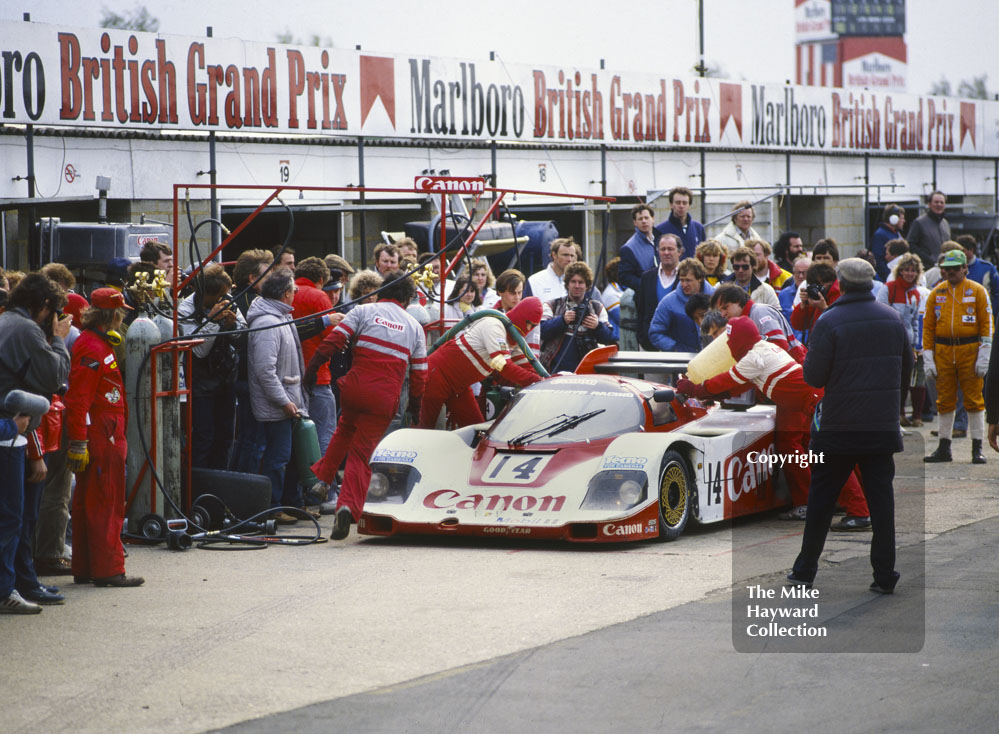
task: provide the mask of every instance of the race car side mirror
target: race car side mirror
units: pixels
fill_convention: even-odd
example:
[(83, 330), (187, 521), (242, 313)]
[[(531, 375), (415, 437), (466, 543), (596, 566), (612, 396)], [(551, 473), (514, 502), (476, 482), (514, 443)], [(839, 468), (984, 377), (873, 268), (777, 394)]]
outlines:
[(675, 391), (672, 389), (659, 389), (654, 392), (652, 397), (654, 402), (661, 403), (671, 402), (675, 399), (676, 395)]

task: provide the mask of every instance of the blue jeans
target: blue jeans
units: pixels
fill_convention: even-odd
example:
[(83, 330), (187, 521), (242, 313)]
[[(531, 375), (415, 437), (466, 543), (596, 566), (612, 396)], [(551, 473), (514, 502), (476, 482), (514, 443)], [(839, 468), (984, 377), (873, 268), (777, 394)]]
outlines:
[(30, 591), (38, 588), (40, 584), (33, 563), (33, 538), (38, 517), (41, 496), (44, 488), (44, 482), (35, 483), (24, 481), (24, 502), (20, 537), (15, 556), (15, 586), (20, 591)]
[(15, 557), (20, 538), (24, 501), (25, 446), (13, 447), (0, 447), (0, 599), (6, 599), (15, 588)]
[(236, 438), (233, 448), (230, 466), (231, 470), (246, 473), (257, 474), (261, 472), (261, 459), (265, 446), (265, 442), (262, 425), (255, 418), (252, 412), (248, 386), (247, 382), (236, 382), (235, 389), (237, 398), (236, 413)]
[(325, 453), (336, 427), (337, 407), (335, 398), (329, 385), (316, 385), (309, 401), (309, 415), (316, 426), (321, 454)]
[(271, 481), (272, 489), (271, 507), (282, 505), (286, 469), (292, 454), (292, 431), (293, 419), (288, 418), (277, 421), (260, 423), (265, 441), (265, 446), (261, 463), (260, 473), (267, 477)]

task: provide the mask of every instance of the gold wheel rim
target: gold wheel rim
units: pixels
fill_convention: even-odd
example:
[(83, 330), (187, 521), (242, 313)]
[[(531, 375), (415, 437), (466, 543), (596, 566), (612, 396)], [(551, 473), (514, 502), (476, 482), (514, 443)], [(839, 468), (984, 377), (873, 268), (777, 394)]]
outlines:
[(686, 479), (682, 470), (678, 464), (674, 463), (669, 465), (663, 474), (660, 487), (660, 508), (665, 524), (671, 527), (678, 525), (682, 519), (686, 509), (687, 495)]

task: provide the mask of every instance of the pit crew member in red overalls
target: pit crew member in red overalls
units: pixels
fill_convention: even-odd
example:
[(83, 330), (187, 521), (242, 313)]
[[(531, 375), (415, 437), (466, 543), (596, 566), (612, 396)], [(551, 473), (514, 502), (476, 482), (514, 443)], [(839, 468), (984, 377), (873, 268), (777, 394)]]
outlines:
[[(429, 358), (429, 379), (423, 400), (419, 428), (431, 428), (435, 426), (442, 406), (446, 405), (452, 423), (457, 427), (481, 423), (484, 419), (470, 387), (495, 372), (512, 384), (522, 387), (542, 379), (529, 365), (527, 358), (516, 344), (511, 347), (505, 325), (496, 317), (481, 317), (458, 336), (435, 351)], [(537, 326), (541, 319), (543, 307), (539, 298), (531, 297), (523, 300), (506, 314), (521, 334), (525, 335)]]
[[(810, 422), (815, 408), (822, 395), (822, 390), (814, 388), (804, 381), (801, 367), (781, 346), (762, 339), (755, 322), (746, 315), (730, 319), (726, 327), (729, 351), (737, 364), (726, 372), (706, 380), (702, 385), (696, 385), (685, 377), (678, 381), (677, 388), (681, 393), (700, 398), (709, 398), (726, 392), (738, 393), (753, 385), (777, 406), (775, 449), (786, 456), (808, 452)], [(811, 476), (810, 467), (789, 461), (783, 466), (789, 485), (793, 507), (782, 519), (804, 519)], [(840, 496), (849, 517), (865, 518), (870, 515), (859, 483), (852, 474)]]
[(427, 378), (426, 342), (422, 327), (404, 308), (415, 296), (415, 283), (403, 273), (397, 270), (387, 274), (376, 303), (362, 304), (352, 309), (316, 349), (306, 369), (305, 383), (312, 384), (321, 365), (328, 363), (334, 353), (349, 347), (352, 351), (352, 368), (339, 382), (341, 398), (341, 413), (337, 428), (322, 459), (311, 467), (317, 478), (329, 484), (333, 482), (338, 468), (346, 456), (346, 468), (334, 518), (331, 539), (340, 540), (348, 535), (351, 522), (360, 519), (371, 475), (368, 463), (376, 446), (384, 434), (396, 412), (407, 367), (409, 371), (409, 402), (407, 410), (414, 422), (419, 414)]
[(125, 576), (124, 553), (120, 539), (125, 503), (126, 423), (125, 387), (112, 347), (122, 342), (117, 330), (121, 325), (126, 305), (123, 294), (111, 288), (100, 288), (91, 293), (91, 307), (84, 312), (81, 321), (84, 329), (73, 345), (68, 391), (63, 399), (66, 406), (64, 430), (68, 432), (69, 446), (66, 463), (78, 476), (72, 504), (72, 525), (73, 543), (72, 570), (76, 584), (93, 582), (98, 587), (134, 587), (145, 583), (143, 578)]

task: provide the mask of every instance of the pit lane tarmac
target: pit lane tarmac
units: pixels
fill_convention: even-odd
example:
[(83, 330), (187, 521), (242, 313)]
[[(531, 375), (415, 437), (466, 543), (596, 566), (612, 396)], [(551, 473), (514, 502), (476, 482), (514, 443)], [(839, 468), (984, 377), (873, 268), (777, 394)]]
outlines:
[[(877, 710), (920, 727), (936, 720), (925, 709), (969, 715), (994, 705), (994, 695), (978, 690), (995, 679), (995, 662), (979, 657), (995, 647), (995, 564), (998, 521), (978, 522), (998, 515), (995, 453), (983, 468), (964, 463), (932, 466), (918, 498), (925, 501), (924, 527), (910, 526), (899, 502), (900, 565), (918, 545), (926, 558), (926, 641), (922, 652), (903, 655), (759, 655), (734, 652), (730, 620), (733, 555), (741, 548), (753, 549), (743, 579), (776, 579), (789, 568), (800, 542), (801, 527), (765, 514), (726, 526), (691, 528), (675, 543), (591, 547), (506, 541), (359, 539), (354, 533), (344, 543), (232, 553), (131, 547), (128, 571), (148, 578), (142, 589), (100, 589), (63, 584), (69, 601), (32, 618), (0, 617), (0, 641), (4, 650), (0, 715), (4, 731), (129, 731), (190, 732), (233, 726), (245, 731), (508, 731), (518, 726), (535, 731), (636, 731), (662, 729), (778, 728), (777, 719), (801, 723), (822, 699), (831, 730), (879, 728), (842, 724)], [(867, 533), (831, 536), (822, 582), (853, 590), (868, 601)], [(923, 465), (916, 458), (901, 457), (897, 475), (922, 479)], [(873, 601), (905, 604), (904, 584), (896, 596)], [(963, 463), (968, 441), (957, 441), (954, 455)], [(865, 710), (857, 701), (880, 701)]]

